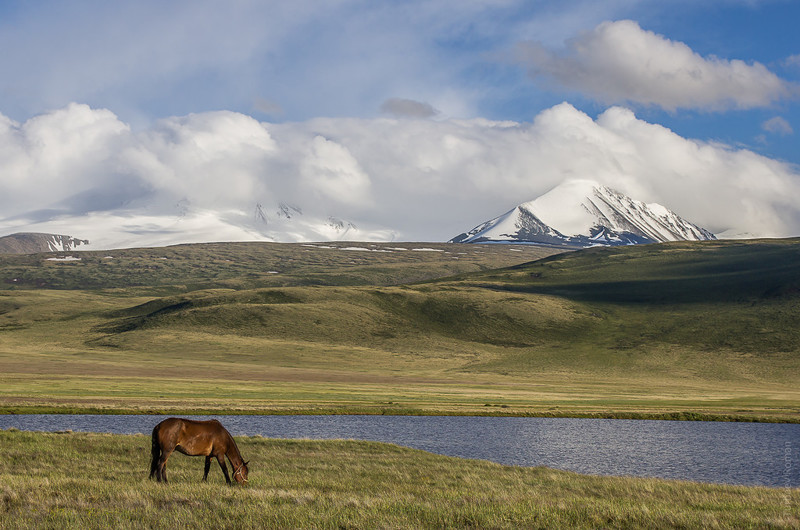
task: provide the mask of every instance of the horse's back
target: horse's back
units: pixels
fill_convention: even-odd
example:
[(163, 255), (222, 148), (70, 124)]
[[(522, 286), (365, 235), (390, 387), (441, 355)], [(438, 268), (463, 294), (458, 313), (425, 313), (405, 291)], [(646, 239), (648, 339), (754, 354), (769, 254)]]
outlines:
[(175, 426), (181, 423), (186, 420), (179, 418), (172, 417), (165, 419), (160, 422), (155, 426), (154, 431), (161, 431)]
[(193, 430), (199, 429), (216, 430), (220, 429), (225, 430), (221, 423), (217, 419), (205, 420), (196, 420), (172, 417), (161, 421), (160, 423), (155, 426), (154, 431), (163, 431), (178, 428), (182, 430), (186, 429)]
[(168, 446), (190, 455), (208, 454), (215, 451), (214, 446), (223, 452), (227, 451), (228, 440), (231, 436), (218, 420), (194, 420), (179, 418), (168, 418), (159, 423), (154, 430), (154, 437), (157, 436), (162, 446)]
[(179, 419), (182, 423), (183, 430), (189, 433), (198, 433), (202, 432), (207, 433), (228, 433), (222, 425), (217, 419), (201, 420)]

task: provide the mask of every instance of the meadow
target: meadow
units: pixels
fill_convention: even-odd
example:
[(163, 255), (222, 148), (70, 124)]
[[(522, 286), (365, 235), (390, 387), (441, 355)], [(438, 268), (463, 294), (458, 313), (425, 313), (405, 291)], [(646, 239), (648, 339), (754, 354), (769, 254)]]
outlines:
[(477, 414), (781, 421), (800, 421), (800, 240), (765, 240), (677, 243), (559, 253), (554, 249), (514, 245), (394, 244), (298, 244), (226, 243), (69, 254), (81, 260), (53, 261), (64, 253), (0, 257), (0, 412), (65, 412)]
[(445, 457), (392, 445), (357, 441), (276, 440), (257, 437), (236, 438), (241, 452), (251, 461), (249, 483), (244, 486), (227, 486), (216, 463), (206, 483), (201, 483), (203, 460), (176, 454), (168, 461), (168, 486), (148, 480), (150, 436), (71, 433), (34, 433), (0, 430), (0, 445), (4, 452), (4, 464), (0, 469), (0, 528), (16, 528), (430, 528), (465, 527), (482, 528), (800, 528), (800, 490), (789, 489), (715, 485), (654, 479), (588, 476), (544, 468), (518, 468), (486, 462)]

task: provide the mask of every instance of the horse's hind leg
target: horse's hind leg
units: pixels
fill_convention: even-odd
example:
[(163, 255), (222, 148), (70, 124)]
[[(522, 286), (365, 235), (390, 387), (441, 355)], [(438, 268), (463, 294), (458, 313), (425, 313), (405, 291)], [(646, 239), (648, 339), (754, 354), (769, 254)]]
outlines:
[(201, 480), (206, 481), (207, 479), (209, 472), (212, 458), (211, 455), (209, 455), (205, 457), (205, 463), (203, 479)]
[(151, 450), (151, 462), (149, 478), (153, 479), (154, 475), (156, 475), (158, 463), (161, 453), (161, 448), (160, 443), (158, 439), (159, 429), (160, 424), (154, 428), (152, 433)]
[(227, 484), (231, 485), (231, 482), (228, 471), (227, 466), (225, 462), (225, 455), (223, 454), (217, 454), (216, 457), (218, 461), (226, 480)]
[(151, 463), (150, 470), (149, 478), (152, 479), (156, 475), (160, 454), (160, 449), (154, 444), (153, 446)]
[(157, 474), (156, 474), (158, 482), (162, 482), (167, 483), (166, 468), (166, 464), (168, 459), (172, 452), (172, 450), (167, 451), (163, 450), (158, 462), (157, 469)]
[(159, 459), (158, 455), (153, 455), (151, 463), (149, 478), (150, 479), (152, 480), (155, 475), (156, 475), (158, 463), (158, 459)]

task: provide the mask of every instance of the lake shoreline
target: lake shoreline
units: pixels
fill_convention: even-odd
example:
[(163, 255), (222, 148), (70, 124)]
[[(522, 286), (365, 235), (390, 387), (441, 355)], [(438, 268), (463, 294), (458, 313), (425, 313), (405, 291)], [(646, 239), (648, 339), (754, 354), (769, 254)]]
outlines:
[(690, 411), (644, 412), (615, 411), (601, 412), (539, 411), (472, 410), (464, 411), (391, 408), (379, 409), (344, 408), (296, 409), (263, 409), (259, 410), (225, 409), (159, 408), (143, 409), (86, 407), (30, 406), (0, 406), (0, 415), (37, 414), (59, 414), (134, 415), (160, 415), (181, 416), (192, 415), (215, 416), (320, 416), (337, 415), (360, 416), (453, 416), (476, 417), (613, 419), (667, 421), (684, 421), (800, 424), (800, 417), (789, 417), (760, 414), (743, 414), (711, 413)]

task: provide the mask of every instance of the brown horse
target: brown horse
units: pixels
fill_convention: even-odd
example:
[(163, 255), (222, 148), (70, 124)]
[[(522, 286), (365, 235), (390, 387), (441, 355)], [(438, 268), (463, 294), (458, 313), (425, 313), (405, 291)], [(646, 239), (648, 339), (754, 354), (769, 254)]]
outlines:
[(166, 463), (172, 452), (176, 450), (188, 456), (206, 456), (203, 481), (207, 480), (212, 457), (217, 459), (228, 484), (232, 484), (225, 461), (226, 455), (234, 469), (233, 478), (240, 483), (246, 483), (248, 475), (248, 463), (244, 461), (232, 436), (216, 419), (201, 421), (177, 418), (168, 418), (156, 425), (152, 433), (152, 455), (150, 479), (155, 475), (158, 481), (167, 483), (166, 470)]

